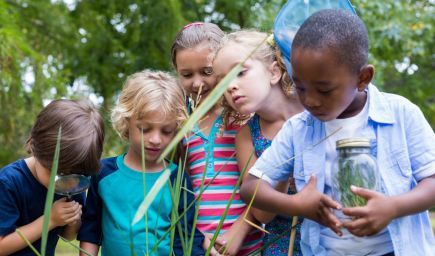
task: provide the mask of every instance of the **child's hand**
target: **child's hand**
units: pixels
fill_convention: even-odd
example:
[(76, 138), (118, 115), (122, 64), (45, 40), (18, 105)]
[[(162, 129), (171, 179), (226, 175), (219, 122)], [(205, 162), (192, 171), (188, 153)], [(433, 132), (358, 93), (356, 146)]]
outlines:
[[(221, 237), (217, 237), (214, 247), (211, 248), (210, 255), (213, 256), (219, 256), (221, 255), (216, 248), (218, 245), (219, 247), (225, 244), (225, 241), (223, 241), (219, 238)], [(209, 246), (210, 246), (211, 240), (213, 236), (214, 235), (210, 234), (203, 233), (204, 237), (203, 248), (206, 252), (207, 251)]]
[(349, 232), (356, 236), (368, 236), (373, 235), (384, 229), (395, 216), (395, 207), (391, 200), (386, 196), (378, 192), (358, 187), (351, 186), (351, 192), (368, 200), (366, 206), (359, 207), (343, 208), (343, 212), (345, 215), (353, 217), (353, 220), (348, 222), (343, 223), (343, 227), (347, 228)]
[(71, 223), (75, 222), (80, 221), (82, 212), (82, 206), (78, 203), (74, 201), (68, 202), (67, 203), (66, 198), (61, 198), (53, 203), (50, 221), (53, 227), (64, 226)]
[(232, 228), (230, 228), (227, 232), (217, 238), (215, 245), (216, 250), (217, 249), (220, 254), (220, 255), (233, 256), (237, 255), (238, 252), (242, 246), (244, 240), (244, 236), (242, 235), (238, 235), (236, 234), (236, 230)]
[(340, 229), (341, 223), (335, 215), (331, 209), (341, 209), (341, 206), (331, 198), (319, 192), (316, 187), (317, 180), (316, 176), (312, 175), (310, 179), (309, 183), (299, 192), (295, 195), (298, 199), (298, 203), (302, 212), (302, 215), (323, 225), (330, 228), (337, 234), (340, 236), (343, 234)]

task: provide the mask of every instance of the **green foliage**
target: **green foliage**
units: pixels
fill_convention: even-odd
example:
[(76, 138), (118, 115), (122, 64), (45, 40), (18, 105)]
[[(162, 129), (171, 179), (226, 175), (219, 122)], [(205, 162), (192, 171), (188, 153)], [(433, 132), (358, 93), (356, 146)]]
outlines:
[[(107, 131), (104, 154), (113, 155), (123, 151), (125, 146), (110, 127), (109, 113), (127, 75), (146, 68), (172, 70), (170, 59), (170, 48), (177, 31), (190, 21), (213, 21), (227, 31), (252, 27), (271, 32), (274, 17), (286, 0), (249, 0), (241, 1), (219, 0), (213, 1), (187, 0), (137, 1), (132, 0), (74, 1), (68, 6), (61, 0), (0, 0), (0, 105), (1, 109), (0, 138), (0, 165), (4, 165), (26, 155), (23, 146), (33, 122), (45, 101), (62, 97), (87, 97), (94, 92), (103, 99), (101, 110), (106, 119)], [(386, 91), (400, 94), (408, 98), (422, 109), (430, 124), (435, 128), (435, 87), (430, 83), (435, 80), (434, 65), (434, 4), (430, 1), (399, 1), (389, 0), (383, 1), (353, 0), (359, 16), (365, 21), (369, 32), (371, 49), (370, 62), (376, 66), (375, 84)], [(403, 64), (400, 72), (394, 65)]]

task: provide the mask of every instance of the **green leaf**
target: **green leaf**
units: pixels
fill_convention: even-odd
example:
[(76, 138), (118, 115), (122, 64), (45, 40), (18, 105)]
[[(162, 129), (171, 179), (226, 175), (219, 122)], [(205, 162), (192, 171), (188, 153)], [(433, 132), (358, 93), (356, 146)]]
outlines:
[(41, 254), (46, 256), (46, 248), (49, 229), (49, 222), (51, 215), (51, 210), (53, 202), (54, 194), (55, 177), (57, 173), (59, 158), (62, 127), (59, 127), (54, 157), (50, 175), (50, 179), (47, 193), (46, 198), (44, 210), (44, 214), (42, 231), (41, 244)]
[(171, 173), (171, 171), (168, 167), (162, 173), (150, 190), (147, 196), (146, 196), (141, 204), (138, 209), (132, 222), (132, 225), (134, 225), (142, 219), (142, 218), (145, 214), (148, 208), (151, 204), (157, 195), (158, 193), (163, 187), (167, 183)]

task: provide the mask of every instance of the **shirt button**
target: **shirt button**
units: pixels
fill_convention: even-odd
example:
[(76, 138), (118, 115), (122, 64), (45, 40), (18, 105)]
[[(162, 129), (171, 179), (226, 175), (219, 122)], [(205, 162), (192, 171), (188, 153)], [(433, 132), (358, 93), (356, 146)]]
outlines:
[(210, 168), (212, 168), (213, 164), (211, 163), (210, 162), (207, 166)]

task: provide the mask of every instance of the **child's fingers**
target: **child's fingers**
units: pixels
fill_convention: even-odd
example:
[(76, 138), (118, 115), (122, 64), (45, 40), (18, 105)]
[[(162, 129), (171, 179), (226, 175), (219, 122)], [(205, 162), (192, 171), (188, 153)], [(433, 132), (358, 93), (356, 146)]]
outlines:
[(355, 220), (345, 222), (342, 224), (344, 228), (346, 228), (350, 230), (355, 230), (363, 228), (368, 224), (366, 219), (364, 218), (356, 218), (358, 219), (353, 219)]
[(325, 206), (331, 208), (340, 210), (341, 209), (341, 205), (337, 202), (335, 201), (331, 198), (325, 195), (322, 195), (321, 199), (321, 203)]
[(352, 185), (351, 184), (350, 189), (354, 194), (362, 197), (368, 200), (369, 199), (370, 199), (377, 196), (379, 193), (375, 191), (364, 188)]
[(365, 206), (361, 206), (359, 207), (355, 207), (343, 208), (342, 210), (343, 214), (344, 214), (351, 217), (362, 217), (367, 215), (367, 207)]

